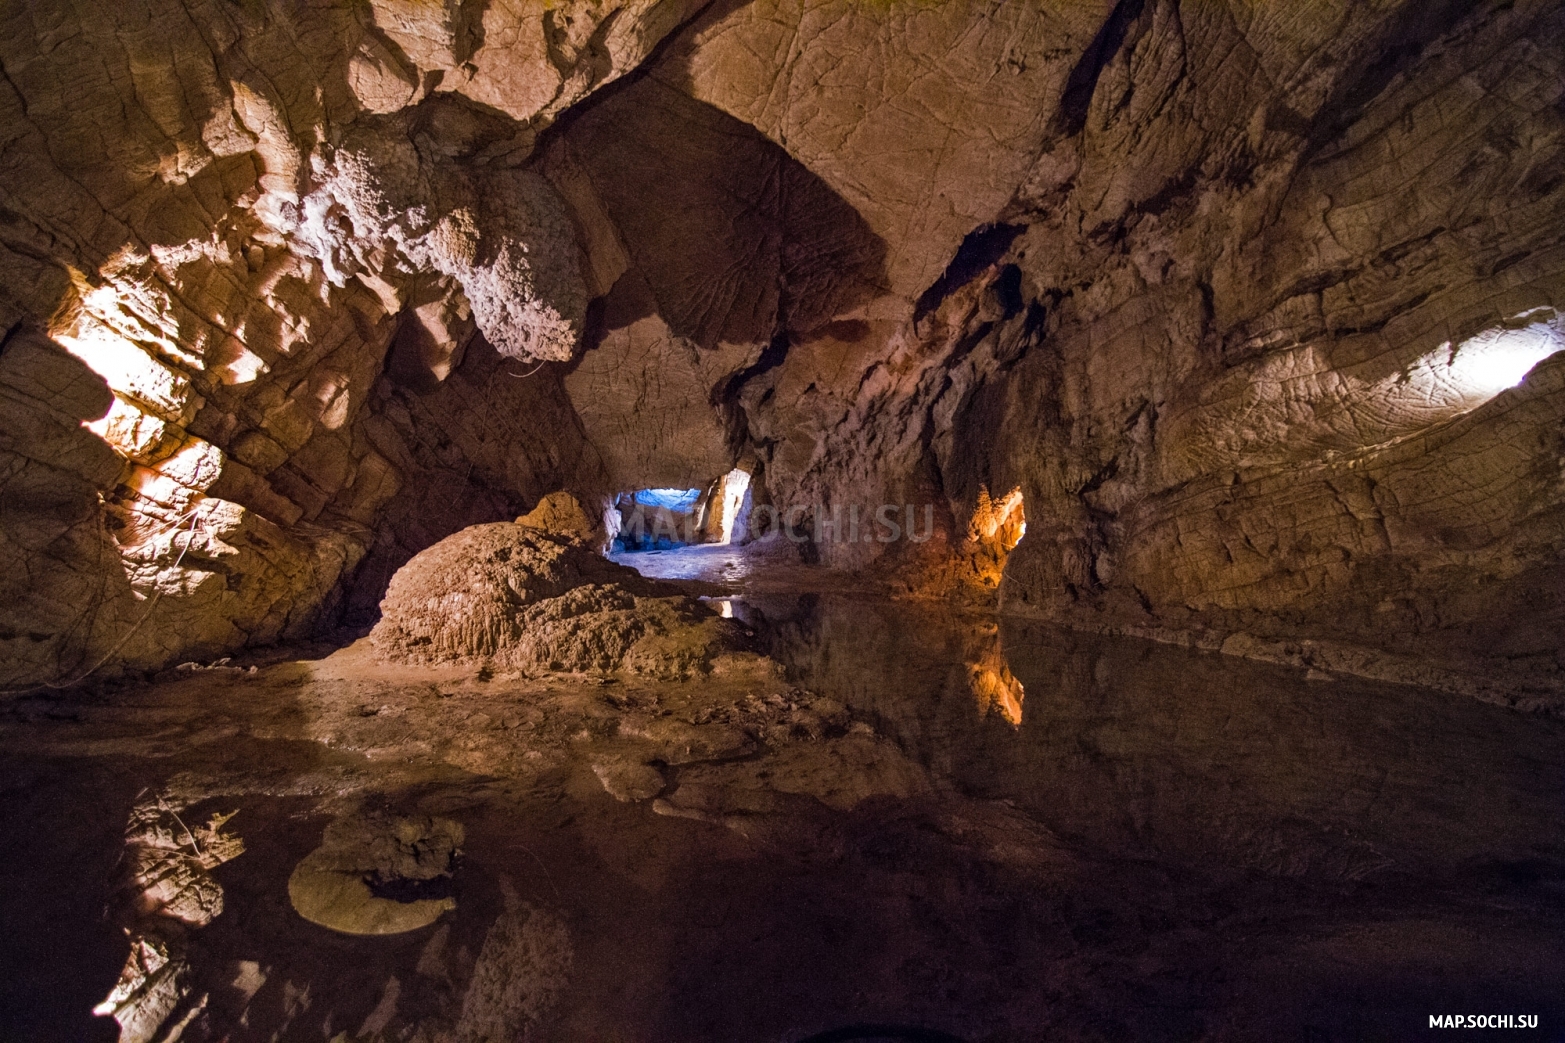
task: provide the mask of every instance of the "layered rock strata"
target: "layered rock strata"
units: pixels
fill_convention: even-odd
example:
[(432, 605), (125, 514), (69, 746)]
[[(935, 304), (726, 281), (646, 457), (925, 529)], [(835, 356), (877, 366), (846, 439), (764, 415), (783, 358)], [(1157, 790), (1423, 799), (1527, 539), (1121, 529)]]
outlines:
[[(1190, 636), (1235, 649), (1308, 639), (1428, 658), (1536, 695), (1561, 683), (1561, 366), (1565, 197), (1565, 72), (1556, 48), (1565, 14), (1551, 2), (1350, 6), (1327, 15), (1278, 2), (1232, 10), (1163, 0), (1017, 5), (671, 0), (559, 5), (381, 0), (347, 8), (256, 2), (57, 3), (12, 9), (0, 35), (0, 300), (5, 558), (14, 595), (0, 600), (0, 684), (68, 683), (97, 665), (147, 667), (372, 619), (387, 581), (407, 558), (467, 525), (519, 516), (559, 489), (591, 504), (633, 488), (705, 488), (742, 458), (772, 506), (810, 520), (891, 504), (931, 510), (933, 541), (822, 538), (810, 553), (834, 568), (897, 568), (915, 591), (1001, 584), (1002, 607), (1086, 625)], [(1013, 552), (986, 529), (988, 507), (1017, 495), (1028, 527)]]

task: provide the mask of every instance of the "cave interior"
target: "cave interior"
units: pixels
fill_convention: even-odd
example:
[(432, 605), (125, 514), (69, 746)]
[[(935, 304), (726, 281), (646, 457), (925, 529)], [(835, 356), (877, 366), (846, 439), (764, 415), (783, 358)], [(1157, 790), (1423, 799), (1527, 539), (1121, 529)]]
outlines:
[(1565, 57), (1561, 0), (1250, 0), (32, 0), (0, 6), (0, 810), (6, 837), (0, 1039), (332, 1043), (1406, 1040), (1473, 1026), (1565, 1040)]

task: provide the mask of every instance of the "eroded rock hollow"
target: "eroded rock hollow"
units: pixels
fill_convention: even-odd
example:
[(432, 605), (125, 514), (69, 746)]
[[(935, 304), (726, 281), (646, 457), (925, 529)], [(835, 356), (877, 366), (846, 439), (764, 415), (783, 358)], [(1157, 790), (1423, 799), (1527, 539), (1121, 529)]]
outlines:
[(0, 433), (0, 682), (11, 690), (219, 655), (374, 620), (393, 571), (460, 528), (524, 515), (552, 492), (574, 495), (605, 542), (600, 516), (627, 489), (708, 487), (738, 466), (749, 478), (745, 516), (791, 519), (802, 561), (891, 579), (910, 595), (996, 597), (1004, 611), (1340, 670), (1429, 683), (1525, 705), (1557, 705), (1562, 689), (1565, 345), (1565, 60), (1556, 47), (1565, 16), (1556, 3), (1348, 5), (1333, 13), (1150, 0), (1103, 5), (652, 0), (544, 5), (380, 0), (354, 5), (145, 0), (11, 5), (0, 34)]

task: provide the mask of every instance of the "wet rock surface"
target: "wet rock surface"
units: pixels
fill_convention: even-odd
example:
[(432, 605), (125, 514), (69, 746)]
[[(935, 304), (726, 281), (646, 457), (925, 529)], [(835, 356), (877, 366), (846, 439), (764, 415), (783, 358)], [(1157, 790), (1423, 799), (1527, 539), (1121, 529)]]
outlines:
[[(494, 0), (39, 0), (0, 8), (0, 774), (8, 944), (0, 949), (0, 1035), (78, 1041), (115, 1036), (160, 1040), (799, 1039), (852, 1024), (917, 1025), (964, 1040), (1402, 1038), (1435, 1010), (1503, 1010), (1562, 1017), (1561, 719), (1565, 698), (1565, 60), (1565, 7), (1553, 0), (1348, 4), (1326, 16), (1282, 0), (1218, 3)], [(711, 489), (735, 467), (750, 475), (748, 517), (796, 516), (802, 536), (641, 557), (673, 590), (599, 558), (598, 506), (637, 488)], [(899, 533), (881, 540), (864, 520), (883, 507)], [(894, 591), (898, 604), (817, 595)]]
[(327, 827), (320, 846), (297, 865), (288, 881), (289, 901), (305, 920), (348, 934), (363, 935), (399, 934), (426, 926), (456, 906), (448, 891), (463, 835), (459, 823), (428, 817), (393, 817), (380, 812), (350, 812)]
[(147, 1043), (200, 1017), (209, 996), (195, 993), (189, 957), (191, 931), (207, 926), (224, 912), (223, 889), (209, 871), (243, 853), (243, 839), (222, 829), (231, 815), (215, 814), (207, 823), (192, 830), (165, 796), (142, 793), (127, 822), (125, 851), (117, 872), (108, 917), (122, 926), (131, 949), (126, 964), (108, 997), (92, 1009), (96, 1015), (112, 1017), (120, 1026), (120, 1043)]

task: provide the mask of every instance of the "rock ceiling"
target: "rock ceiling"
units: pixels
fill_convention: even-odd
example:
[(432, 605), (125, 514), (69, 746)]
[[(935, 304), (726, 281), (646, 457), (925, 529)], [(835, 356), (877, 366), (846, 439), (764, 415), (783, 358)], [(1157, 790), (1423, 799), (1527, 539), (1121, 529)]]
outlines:
[[(146, 667), (305, 633), (325, 619), (370, 620), (392, 570), (464, 525), (513, 517), (560, 488), (586, 499), (629, 487), (701, 484), (752, 458), (775, 504), (932, 503), (951, 554), (979, 504), (1020, 488), (1028, 530), (1005, 566), (1002, 603), (1011, 610), (1148, 632), (1353, 641), (1420, 654), (1500, 658), (1518, 686), (1560, 684), (1565, 358), (1530, 368), (1565, 339), (1565, 99), (1565, 10), (1553, 3), (932, 2), (928, 0), (375, 1), (353, 4), (272, 0), (41, 0), (6, 6), (0, 31), (0, 561), (9, 589), (0, 617), (0, 684), (60, 683), (103, 661)], [(827, 564), (854, 569), (903, 547), (825, 546)]]

